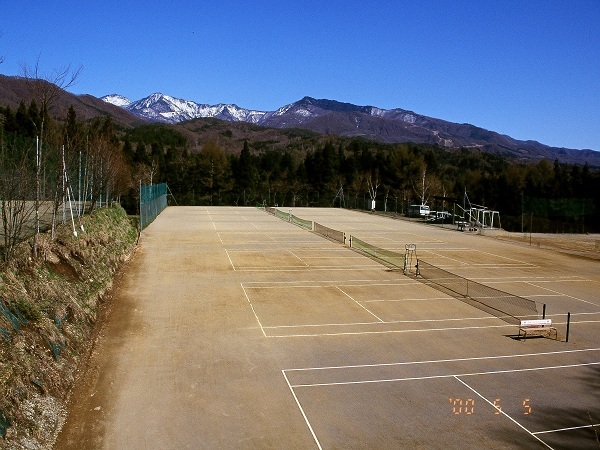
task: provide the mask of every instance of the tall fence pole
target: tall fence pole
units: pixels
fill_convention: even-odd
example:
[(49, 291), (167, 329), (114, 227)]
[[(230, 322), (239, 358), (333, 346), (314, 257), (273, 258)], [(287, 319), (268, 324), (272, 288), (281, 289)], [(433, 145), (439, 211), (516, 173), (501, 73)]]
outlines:
[(566, 337), (565, 342), (568, 342), (569, 340), (570, 322), (570, 318), (571, 314), (572, 313), (568, 312), (567, 319), (566, 333)]
[(139, 185), (139, 206), (140, 228), (140, 232), (144, 228), (143, 224), (142, 205), (142, 182), (140, 178)]

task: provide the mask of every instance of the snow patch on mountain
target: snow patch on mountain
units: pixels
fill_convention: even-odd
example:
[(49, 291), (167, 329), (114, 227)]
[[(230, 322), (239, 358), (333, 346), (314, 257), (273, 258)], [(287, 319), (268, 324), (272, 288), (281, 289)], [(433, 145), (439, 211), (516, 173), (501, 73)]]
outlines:
[(100, 98), (102, 100), (113, 105), (125, 108), (131, 104), (133, 102), (127, 98), (121, 95), (117, 94), (111, 94)]

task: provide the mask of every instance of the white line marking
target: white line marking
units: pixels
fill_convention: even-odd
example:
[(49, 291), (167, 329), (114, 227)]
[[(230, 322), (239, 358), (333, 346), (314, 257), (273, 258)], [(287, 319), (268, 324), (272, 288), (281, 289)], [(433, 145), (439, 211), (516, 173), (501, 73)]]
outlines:
[[(362, 280), (328, 280), (327, 281), (321, 280), (305, 280), (283, 281), (269, 281), (265, 282), (261, 281), (246, 281), (245, 285), (260, 284), (269, 284), (269, 287), (278, 288), (285, 287), (292, 283), (319, 283), (314, 285), (320, 287), (339, 285), (345, 287), (361, 287), (384, 286), (402, 286), (411, 285), (417, 287), (422, 285), (421, 283), (413, 281), (414, 282), (407, 282), (399, 281), (398, 283), (382, 282), (379, 280)], [(342, 284), (344, 283), (360, 283), (358, 284)], [(278, 286), (283, 285), (285, 286)]]
[(287, 252), (296, 258), (306, 266), (308, 267), (310, 265), (307, 263), (303, 260), (297, 255), (292, 251), (289, 251)]
[(336, 288), (337, 289), (363, 309), (378, 320), (379, 322), (383, 323), (384, 321), (375, 314), (368, 309), (363, 305), (357, 301), (344, 291), (338, 286), (335, 286)]
[(335, 386), (365, 384), (387, 383), (389, 382), (412, 381), (461, 377), (488, 375), (534, 371), (556, 369), (579, 367), (598, 365), (600, 365), (600, 362), (594, 362), (590, 363), (584, 363), (567, 365), (551, 366), (545, 366), (529, 368), (492, 371), (484, 372), (479, 372), (456, 374), (436, 375), (416, 377), (411, 377), (384, 379), (364, 380), (341, 382), (318, 383), (291, 385), (295, 388), (302, 387), (312, 387)]
[(490, 356), (476, 357), (460, 358), (435, 360), (415, 361), (390, 363), (372, 364), (333, 366), (305, 368), (289, 369), (285, 370), (289, 372), (294, 371), (332, 370), (336, 369), (359, 368), (382, 367), (401, 365), (413, 365), (428, 364), (456, 362), (474, 361), (496, 359), (507, 359), (524, 357), (558, 355), (563, 354), (578, 353), (600, 351), (600, 348), (592, 348), (588, 349), (580, 349), (560, 351), (508, 355)]
[(308, 270), (323, 271), (345, 271), (368, 270), (372, 271), (376, 269), (377, 265), (373, 264), (374, 265), (360, 265), (339, 267), (331, 266), (314, 266), (310, 267), (300, 266), (292, 266), (289, 268), (278, 269), (274, 268), (262, 268), (258, 267), (242, 268), (238, 269), (239, 272), (261, 272), (265, 273), (274, 272), (304, 272)]
[(232, 267), (235, 272), (236, 270), (236, 269), (232, 261), (228, 251), (229, 250), (225, 249), (226, 254)]
[(448, 331), (497, 328), (515, 327), (515, 325), (510, 325), (500, 325), (461, 327), (432, 328), (424, 329), (395, 330), (377, 331), (351, 332), (326, 333), (304, 334), (278, 335), (268, 335), (269, 338), (279, 338), (320, 337), (331, 336), (354, 335), (364, 335), (387, 334), (401, 333), (420, 332)]
[[(307, 328), (342, 326), (378, 325), (408, 323), (418, 323), (441, 322), (455, 321), (478, 320), (497, 320), (497, 318), (493, 316), (481, 316), (483, 317), (459, 318), (431, 319), (407, 320), (403, 320), (380, 322), (362, 322), (340, 323), (316, 324), (283, 325), (277, 326), (265, 326), (265, 329), (296, 328)], [(515, 325), (501, 325), (504, 326), (517, 326)]]
[[(429, 328), (419, 329), (392, 330), (378, 331), (337, 332), (323, 333), (316, 333), (312, 334), (308, 333), (283, 335), (268, 335), (267, 338), (292, 338), (313, 337), (365, 335), (404, 333), (419, 332), (457, 331), (482, 329), (503, 328), (514, 327), (517, 325), (506, 324), (504, 325), (470, 326), (460, 327)], [(302, 328), (306, 327), (329, 326), (347, 326), (357, 325), (354, 323), (343, 324), (309, 325), (286, 326), (289, 328), (295, 327)], [(600, 320), (589, 320), (575, 321), (571, 320), (570, 324), (577, 324), (600, 323)], [(469, 320), (487, 320), (501, 320), (491, 316), (490, 317), (472, 318)], [(381, 325), (399, 323), (404, 322), (373, 322), (372, 325)], [(443, 322), (451, 320), (459, 321), (463, 321), (466, 319), (437, 319)], [(287, 328), (283, 326), (270, 326), (265, 329)], [(566, 322), (553, 322), (557, 325), (566, 325)], [(409, 323), (418, 323), (421, 321), (405, 321)], [(364, 325), (359, 322), (358, 325)], [(421, 322), (426, 322), (426, 319)], [(427, 320), (433, 322), (434, 320)]]
[(294, 390), (291, 385), (284, 370), (282, 373), (290, 390), (303, 417), (313, 437), (318, 448), (322, 450), (322, 448), (316, 435), (297, 397)]
[(242, 284), (241, 286), (248, 302), (256, 319), (259, 326), (262, 332), (264, 337), (268, 337), (267, 336), (258, 316), (251, 301), (250, 300), (248, 295), (246, 291), (243, 286)]
[(599, 304), (589, 301), (584, 300), (573, 296), (556, 291), (555, 290), (538, 286), (532, 282), (528, 282), (527, 284), (529, 284), (540, 289), (546, 290), (552, 292), (561, 296), (567, 297), (578, 301), (596, 306), (600, 306), (600, 304)]
[(391, 299), (383, 299), (365, 300), (361, 302), (363, 303), (386, 302), (392, 302), (425, 301), (433, 301), (446, 300), (450, 300), (454, 299), (454, 297), (448, 296), (446, 297), (442, 297), (420, 298), (413, 298)]
[(542, 431), (531, 433), (535, 435), (540, 434), (544, 434), (558, 432), (574, 430), (586, 428), (591, 428), (600, 427), (600, 423), (596, 423), (596, 424), (587, 425), (571, 427), (568, 427), (557, 429)]
[(509, 419), (523, 430), (533, 437), (549, 449), (553, 448), (541, 439), (534, 434), (501, 409), (495, 405), (489, 400), (469, 385), (457, 377), (453, 377), (477, 395), (482, 399), (492, 406), (503, 415)]

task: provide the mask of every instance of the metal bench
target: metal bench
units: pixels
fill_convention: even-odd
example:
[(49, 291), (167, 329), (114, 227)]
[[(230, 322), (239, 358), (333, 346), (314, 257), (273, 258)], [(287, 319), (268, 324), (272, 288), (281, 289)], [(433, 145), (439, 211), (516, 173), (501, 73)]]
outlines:
[(538, 319), (536, 320), (521, 320), (519, 328), (519, 338), (521, 338), (521, 334), (523, 334), (523, 339), (526, 339), (528, 335), (544, 335), (551, 336), (552, 332), (557, 340), (557, 329), (552, 326), (552, 319)]

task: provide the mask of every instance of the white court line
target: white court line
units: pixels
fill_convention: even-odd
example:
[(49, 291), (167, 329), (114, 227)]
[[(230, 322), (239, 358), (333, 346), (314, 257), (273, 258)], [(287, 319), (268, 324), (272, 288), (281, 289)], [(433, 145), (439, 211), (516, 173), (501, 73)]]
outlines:
[(378, 279), (359, 279), (355, 280), (333, 280), (329, 281), (315, 280), (305, 280), (283, 281), (270, 281), (266, 282), (260, 281), (246, 281), (245, 285), (256, 284), (265, 284), (267, 283), (277, 288), (277, 285), (288, 285), (294, 283), (322, 283), (316, 286), (321, 287), (335, 285), (356, 287), (354, 286), (403, 286), (410, 285), (419, 286), (423, 284), (415, 281), (406, 282), (400, 281), (396, 283), (382, 282)]
[(431, 364), (455, 362), (480, 361), (483, 360), (508, 359), (526, 357), (569, 354), (600, 351), (600, 348), (590, 348), (588, 349), (579, 349), (559, 351), (533, 353), (506, 355), (500, 355), (476, 357), (472, 357), (445, 359), (433, 360), (413, 361), (390, 363), (367, 364), (317, 367), (288, 369), (284, 369), (288, 372), (301, 371), (335, 370), (339, 369), (358, 368), (386, 367), (391, 366), (414, 365)]
[(250, 300), (248, 295), (243, 285), (241, 285), (242, 289), (251, 308), (257, 322), (261, 330), (264, 337), (268, 337), (267, 336), (258, 316), (251, 301)]
[[(266, 242), (264, 243), (272, 245), (277, 244), (281, 245), (277, 248), (264, 249), (264, 253), (275, 252), (287, 251), (310, 252), (328, 252), (330, 257), (341, 257), (338, 255), (332, 255), (335, 253), (343, 253), (352, 257), (355, 257), (355, 254), (347, 251), (347, 249), (310, 248), (289, 248), (281, 243)], [(237, 249), (229, 248), (233, 252), (255, 252), (258, 250), (252, 249), (244, 249), (246, 248)], [(258, 241), (251, 244), (263, 244), (263, 242)], [(320, 257), (324, 257), (322, 256), (315, 256), (315, 258)], [(245, 243), (238, 245), (247, 245)]]
[(234, 265), (227, 249), (225, 249), (226, 254), (232, 267), (235, 272), (236, 270), (236, 269)]
[(575, 430), (587, 428), (591, 428), (600, 427), (600, 423), (596, 423), (596, 424), (587, 425), (572, 427), (568, 427), (557, 429), (541, 431), (532, 433), (533, 435), (542, 434), (553, 433), (558, 432)]
[(569, 298), (585, 303), (600, 307), (600, 304), (599, 304), (589, 301), (584, 300), (558, 291), (540, 286), (538, 286), (532, 282), (528, 282), (529, 285), (536, 287), (540, 289), (546, 290), (565, 297)]
[[(266, 285), (252, 286), (245, 286), (249, 289), (297, 289), (301, 288), (310, 287), (322, 288), (339, 286), (341, 285), (337, 283), (325, 284), (291, 284), (292, 283), (302, 283), (302, 281), (282, 281), (282, 283), (291, 283), (284, 286), (270, 286)], [(347, 287), (362, 286), (357, 284), (352, 284), (344, 286)], [(363, 301), (363, 303), (367, 303), (370, 301), (381, 301), (379, 300), (369, 300), (367, 301)], [(448, 299), (455, 298), (450, 296), (442, 298)], [(253, 283), (259, 284), (262, 282), (256, 281)], [(400, 285), (392, 285), (395, 286), (402, 286)], [(308, 280), (306, 283), (310, 283)], [(428, 298), (423, 300), (429, 300)]]
[(365, 306), (358, 302), (351, 296), (344, 291), (338, 286), (335, 286), (336, 288), (337, 289), (363, 309), (378, 320), (379, 322), (383, 323), (384, 321), (375, 314), (365, 307)]
[[(433, 251), (428, 252), (434, 256), (445, 259), (443, 260), (445, 261), (449, 260), (458, 263), (459, 263), (461, 268), (469, 265), (468, 263), (463, 260), (455, 259), (456, 258), (451, 258), (447, 256), (439, 254)], [(445, 266), (438, 265), (438, 267), (442, 268)]]
[[(412, 323), (446, 322), (453, 321), (480, 320), (492, 320), (497, 321), (498, 319), (493, 316), (487, 316), (483, 317), (461, 318), (430, 319), (410, 320), (402, 320), (379, 322), (363, 322), (341, 323), (317, 324), (284, 325), (276, 326), (266, 326), (263, 328), (268, 329), (303, 328), (332, 327), (372, 325), (374, 324), (379, 325), (389, 324)], [(504, 326), (517, 326), (515, 325), (501, 325)]]
[(470, 267), (483, 268), (533, 268), (538, 266), (528, 263), (474, 263), (469, 265)]
[(290, 383), (284, 370), (282, 373), (289, 388), (304, 419), (313, 437), (318, 448), (322, 450), (322, 448), (316, 435), (297, 397), (295, 392)]
[(220, 232), (218, 232), (216, 233), (220, 241), (221, 245), (224, 245), (224, 243), (221, 237)]
[(502, 328), (513, 327), (517, 325), (508, 325), (471, 326), (469, 327), (453, 327), (437, 328), (419, 329), (397, 330), (375, 331), (351, 332), (323, 333), (307, 334), (275, 335), (268, 335), (267, 338), (295, 338), (335, 336), (348, 335), (364, 335), (387, 334), (409, 333), (414, 332), (425, 332), (448, 331), (470, 330), (477, 329)]
[(548, 448), (554, 449), (546, 443), (517, 421), (512, 417), (510, 416), (504, 411), (489, 400), (468, 384), (456, 376), (454, 378), (465, 386), (486, 402), (492, 406), (498, 411), (522, 429), (541, 443)]
[(298, 256), (292, 251), (288, 250), (288, 253), (295, 257), (296, 258), (306, 266), (309, 267), (309, 264), (307, 263)]
[(573, 276), (567, 277), (550, 277), (552, 278), (544, 277), (516, 277), (498, 278), (480, 277), (476, 277), (470, 278), (474, 281), (484, 281), (488, 284), (517, 283), (526, 283), (530, 282), (541, 283), (572, 282), (593, 282), (594, 280), (589, 279), (581, 277)]
[(413, 298), (391, 299), (383, 299), (365, 300), (361, 302), (363, 303), (386, 302), (393, 302), (416, 301), (427, 301), (450, 300), (455, 300), (455, 298), (450, 296), (446, 296), (448, 297), (443, 297)]
[(258, 267), (240, 268), (236, 270), (239, 272), (262, 272), (266, 273), (271, 272), (306, 272), (307, 270), (324, 271), (346, 271), (369, 270), (373, 270), (376, 265), (356, 265), (354, 266), (346, 266), (342, 267), (330, 266), (291, 266), (288, 268), (270, 268)]
[(490, 375), (512, 373), (529, 372), (545, 370), (592, 366), (596, 365), (600, 365), (600, 362), (594, 362), (590, 363), (584, 363), (553, 366), (543, 366), (530, 368), (502, 370), (481, 372), (473, 372), (458, 374), (435, 375), (415, 377), (409, 377), (385, 379), (364, 380), (340, 382), (333, 382), (291, 385), (293, 388), (306, 387), (315, 387), (338, 386), (350, 385), (371, 384), (396, 382), (407, 381), (416, 381), (451, 378), (461, 377)]
[(533, 264), (527, 262), (512, 258), (510, 258), (500, 255), (476, 249), (475, 251), (479, 253), (481, 253), (498, 258), (500, 258), (513, 261), (520, 264), (531, 265), (533, 266)]

